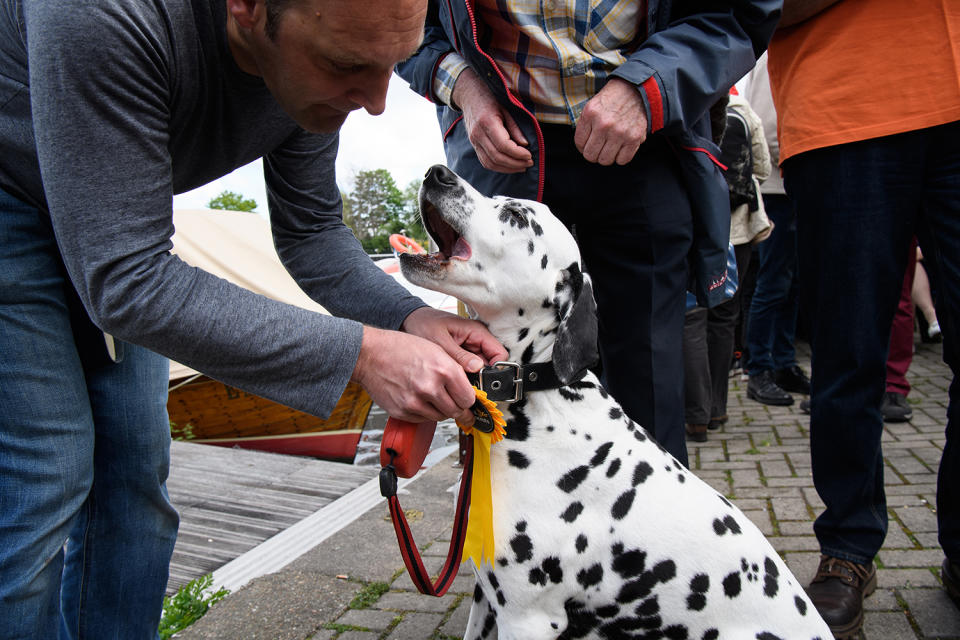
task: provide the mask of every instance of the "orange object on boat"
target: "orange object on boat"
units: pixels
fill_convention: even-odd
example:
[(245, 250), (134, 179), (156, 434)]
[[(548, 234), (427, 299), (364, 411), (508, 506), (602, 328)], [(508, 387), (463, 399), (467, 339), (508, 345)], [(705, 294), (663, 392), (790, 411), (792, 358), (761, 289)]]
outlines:
[(415, 240), (401, 234), (396, 233), (389, 235), (389, 241), (392, 247), (400, 253), (427, 254), (426, 250)]

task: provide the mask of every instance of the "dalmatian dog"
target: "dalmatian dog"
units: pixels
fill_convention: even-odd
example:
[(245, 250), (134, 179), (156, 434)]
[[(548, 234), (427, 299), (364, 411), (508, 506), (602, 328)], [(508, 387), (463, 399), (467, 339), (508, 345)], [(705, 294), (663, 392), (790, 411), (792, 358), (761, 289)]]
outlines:
[(486, 198), (449, 169), (437, 165), (429, 170), (420, 191), (421, 214), (439, 253), (401, 256), (401, 273), (414, 284), (456, 296), (499, 338), (517, 364), (552, 362), (560, 383), (557, 388), (526, 392), (518, 402), (497, 404), (507, 417), (506, 438), (491, 449), (495, 560), (477, 571), (477, 585), (464, 639), (535, 640), (666, 638), (708, 640), (829, 640), (831, 632), (781, 558), (751, 521), (730, 502), (669, 455), (628, 417), (587, 368), (595, 360), (596, 320), (590, 277), (582, 271), (577, 245), (565, 226), (542, 204), (503, 197)]

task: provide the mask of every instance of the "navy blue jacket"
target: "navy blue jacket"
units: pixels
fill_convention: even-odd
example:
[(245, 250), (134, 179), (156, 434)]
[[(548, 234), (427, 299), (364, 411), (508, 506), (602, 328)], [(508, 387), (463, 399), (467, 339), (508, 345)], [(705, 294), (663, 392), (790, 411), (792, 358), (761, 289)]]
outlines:
[[(719, 150), (711, 140), (709, 109), (739, 79), (748, 72), (766, 48), (779, 18), (782, 0), (638, 0), (646, 5), (646, 23), (639, 29), (644, 38), (613, 75), (636, 85), (647, 108), (650, 135), (666, 135), (677, 154), (693, 209), (694, 239), (691, 255), (692, 279), (690, 286), (700, 304), (711, 306), (723, 301), (730, 214), (728, 189), (718, 163)], [(444, 56), (456, 50), (485, 82), (501, 104), (507, 107), (529, 141), (534, 160), (533, 166), (523, 173), (503, 174), (483, 169), (471, 145), (459, 111), (439, 103), (437, 109), (449, 166), (486, 195), (501, 194), (541, 200), (543, 187), (542, 134), (529, 106), (506, 86), (491, 57), (477, 47), (477, 16), (472, 0), (431, 0), (423, 45), (416, 55), (396, 68), (416, 92), (435, 102), (432, 87), (435, 70)]]

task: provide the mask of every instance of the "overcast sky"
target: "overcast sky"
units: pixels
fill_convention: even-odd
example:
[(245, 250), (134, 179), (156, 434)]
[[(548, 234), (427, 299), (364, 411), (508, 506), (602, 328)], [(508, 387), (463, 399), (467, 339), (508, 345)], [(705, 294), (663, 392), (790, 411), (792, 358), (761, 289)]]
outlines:
[[(338, 183), (342, 190), (351, 190), (353, 177), (360, 171), (384, 168), (390, 171), (401, 191), (413, 179), (420, 179), (431, 165), (445, 162), (440, 134), (434, 105), (411, 91), (405, 81), (393, 75), (388, 92), (386, 111), (376, 118), (361, 110), (352, 112), (342, 128), (337, 165)], [(258, 160), (198, 189), (176, 196), (174, 200), (174, 208), (204, 208), (209, 201), (226, 189), (256, 200), (260, 212), (266, 212), (266, 196), (263, 182), (261, 162)]]

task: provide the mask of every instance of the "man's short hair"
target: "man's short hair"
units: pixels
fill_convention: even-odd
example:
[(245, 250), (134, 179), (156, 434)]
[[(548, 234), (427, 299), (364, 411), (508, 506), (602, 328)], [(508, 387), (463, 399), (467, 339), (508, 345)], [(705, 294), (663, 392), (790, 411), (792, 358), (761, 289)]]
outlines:
[(285, 8), (297, 0), (264, 0), (266, 15), (265, 30), (266, 34), (271, 40), (275, 40), (280, 17)]

